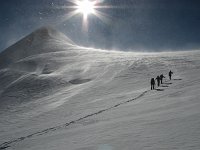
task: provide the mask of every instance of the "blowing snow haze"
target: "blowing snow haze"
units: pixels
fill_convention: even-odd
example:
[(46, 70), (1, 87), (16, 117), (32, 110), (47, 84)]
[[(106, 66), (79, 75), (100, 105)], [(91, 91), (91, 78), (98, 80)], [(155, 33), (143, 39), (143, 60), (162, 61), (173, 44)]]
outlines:
[(64, 0), (53, 0), (49, 1), (43, 0), (19, 0), (15, 1), (11, 0), (1, 0), (0, 5), (0, 29), (1, 33), (0, 38), (0, 49), (1, 51), (38, 28), (42, 26), (51, 25), (69, 37), (76, 43), (80, 45), (104, 49), (134, 50), (138, 51), (143, 50), (147, 51), (182, 50), (186, 50), (199, 49), (200, 45), (200, 1), (196, 0), (175, 0), (171, 1), (167, 0), (98, 0), (98, 5), (106, 7), (97, 8), (100, 18), (92, 14), (88, 16), (88, 30), (83, 30), (82, 14), (78, 14), (70, 18), (66, 15), (74, 10), (68, 6), (74, 5), (72, 0), (71, 2)]
[[(85, 48), (78, 46), (62, 33), (50, 27), (43, 27), (35, 31), (5, 50), (0, 55), (0, 150), (8, 150), (12, 149), (17, 150), (56, 150), (129, 150), (134, 149), (153, 150), (168, 149), (173, 150), (177, 149), (184, 150), (192, 149), (196, 150), (200, 149), (200, 102), (199, 98), (200, 80), (200, 51), (157, 53), (145, 53), (110, 51)], [(165, 77), (162, 85), (154, 90), (150, 90), (150, 79), (164, 73)], [(174, 73), (170, 81), (167, 75), (171, 69)]]

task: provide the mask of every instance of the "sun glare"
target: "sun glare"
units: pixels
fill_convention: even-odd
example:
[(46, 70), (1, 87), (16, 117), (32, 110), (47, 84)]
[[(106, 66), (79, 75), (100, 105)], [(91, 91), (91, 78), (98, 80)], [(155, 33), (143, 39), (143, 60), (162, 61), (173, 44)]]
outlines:
[(88, 0), (82, 0), (84, 1), (79, 1), (78, 4), (78, 12), (82, 13), (86, 18), (89, 14), (93, 14), (95, 11), (94, 7), (95, 8), (94, 2), (92, 2)]
[(110, 22), (109, 21), (108, 15), (104, 13), (101, 10), (100, 12), (100, 8), (102, 10), (104, 9), (117, 8), (112, 6), (103, 5), (104, 0), (65, 0), (73, 4), (72, 6), (64, 6), (61, 8), (68, 9), (72, 9), (72, 11), (70, 11), (65, 15), (64, 19), (65, 21), (76, 15), (81, 14), (83, 15), (83, 23), (82, 21), (83, 28), (86, 32), (87, 31), (88, 25), (88, 16), (92, 14), (101, 20), (106, 23)]

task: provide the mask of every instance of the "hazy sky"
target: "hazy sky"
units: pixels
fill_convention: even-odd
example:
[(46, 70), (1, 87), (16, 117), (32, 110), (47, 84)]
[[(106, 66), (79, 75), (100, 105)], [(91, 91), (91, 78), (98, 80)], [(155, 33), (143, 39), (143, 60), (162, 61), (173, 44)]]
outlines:
[(82, 23), (82, 17), (80, 14), (66, 20), (66, 15), (73, 10), (65, 7), (73, 4), (65, 0), (1, 0), (0, 3), (0, 51), (4, 50), (4, 49), (41, 26), (50, 25), (56, 28), (68, 36), (75, 42), (80, 45), (106, 49), (133, 50), (157, 51), (168, 50), (181, 50), (200, 49), (200, 0), (97, 0), (102, 2), (98, 5), (109, 6), (113, 6), (110, 8), (97, 9), (105, 15), (106, 21), (102, 21), (93, 15), (88, 16), (88, 31), (83, 30)]

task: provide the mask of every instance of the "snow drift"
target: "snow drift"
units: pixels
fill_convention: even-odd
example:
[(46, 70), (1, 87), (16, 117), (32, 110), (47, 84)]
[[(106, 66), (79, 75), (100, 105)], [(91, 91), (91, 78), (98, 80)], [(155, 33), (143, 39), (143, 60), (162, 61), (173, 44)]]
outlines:
[[(200, 95), (199, 91), (200, 85), (200, 51), (140, 54), (132, 52), (119, 52), (99, 50), (77, 46), (71, 40), (61, 33), (49, 27), (43, 27), (32, 33), (0, 54), (0, 149), (39, 149), (43, 150), (48, 149), (93, 150), (119, 150), (142, 149), (147, 150), (174, 149), (187, 150), (200, 148), (200, 113), (199, 109), (200, 103), (199, 99)], [(149, 83), (151, 78), (161, 74), (162, 72), (166, 77), (163, 85), (155, 90), (151, 91)], [(167, 74), (170, 69), (174, 72), (173, 80), (169, 81)]]
[[(59, 87), (60, 87), (75, 83), (75, 79), (71, 80), (66, 80), (60, 76), (58, 71), (61, 66), (67, 64), (61, 60), (76, 54), (74, 43), (71, 40), (61, 33), (49, 27), (44, 27), (37, 30), (21, 40), (1, 53), (0, 58), (1, 75), (0, 78), (1, 82), (0, 87), (1, 95), (1, 99), (0, 103), (7, 103), (12, 105), (23, 101), (41, 97), (46, 96), (53, 92), (56, 88), (58, 91)], [(60, 60), (52, 60), (57, 58), (58, 58), (58, 56)], [(65, 61), (70, 61), (69, 59)]]

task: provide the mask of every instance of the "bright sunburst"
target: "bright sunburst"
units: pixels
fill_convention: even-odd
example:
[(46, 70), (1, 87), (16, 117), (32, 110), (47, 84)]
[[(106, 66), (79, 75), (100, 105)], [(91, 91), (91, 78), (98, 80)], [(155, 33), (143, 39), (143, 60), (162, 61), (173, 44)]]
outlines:
[(102, 9), (114, 8), (112, 7), (101, 4), (105, 1), (103, 0), (66, 0), (74, 5), (70, 6), (65, 6), (61, 8), (67, 9), (72, 11), (67, 11), (69, 12), (65, 15), (65, 19), (63, 20), (67, 20), (76, 15), (81, 14), (83, 15), (83, 28), (86, 29), (87, 29), (88, 20), (88, 16), (91, 15), (93, 15), (97, 17), (104, 22), (108, 23), (108, 18), (106, 14), (99, 10)]
[(78, 4), (77, 8), (78, 6), (77, 10), (78, 8), (78, 12), (82, 13), (84, 17), (88, 18), (86, 17), (90, 14), (94, 14), (95, 12), (95, 3), (88, 0), (82, 0), (84, 1), (80, 1), (76, 4)]

